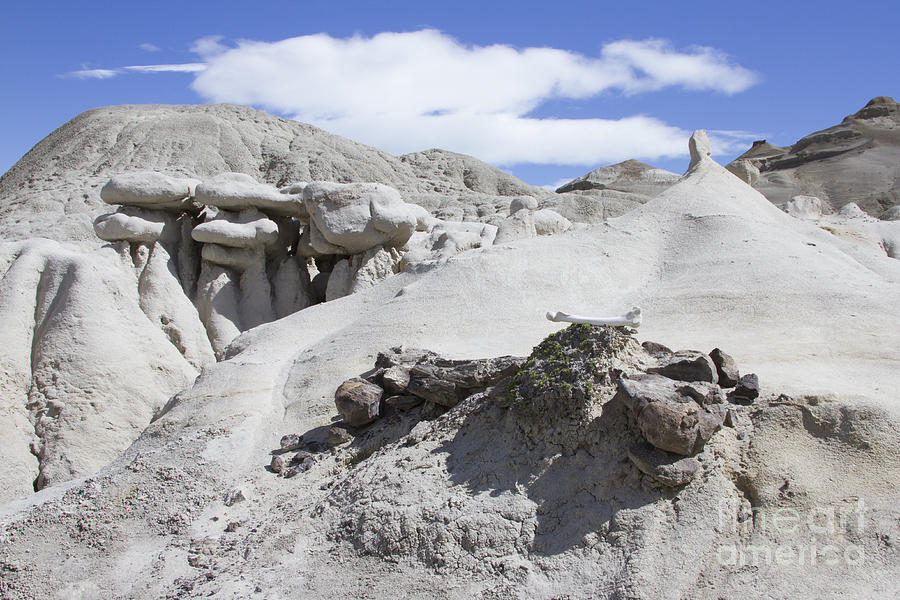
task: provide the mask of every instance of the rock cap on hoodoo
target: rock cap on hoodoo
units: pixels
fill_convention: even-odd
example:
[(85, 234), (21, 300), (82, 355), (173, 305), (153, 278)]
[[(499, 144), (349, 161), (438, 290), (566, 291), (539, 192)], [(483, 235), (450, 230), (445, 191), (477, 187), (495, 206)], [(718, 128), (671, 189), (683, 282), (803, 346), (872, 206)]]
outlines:
[(691, 136), (689, 141), (690, 163), (688, 170), (694, 169), (698, 165), (704, 160), (709, 158), (711, 154), (711, 146), (705, 130), (695, 130)]
[(191, 203), (189, 198), (194, 195), (195, 188), (201, 182), (190, 178), (177, 178), (153, 171), (132, 171), (114, 175), (103, 187), (100, 192), (101, 199), (108, 204), (133, 206), (162, 209), (170, 209), (185, 210)]

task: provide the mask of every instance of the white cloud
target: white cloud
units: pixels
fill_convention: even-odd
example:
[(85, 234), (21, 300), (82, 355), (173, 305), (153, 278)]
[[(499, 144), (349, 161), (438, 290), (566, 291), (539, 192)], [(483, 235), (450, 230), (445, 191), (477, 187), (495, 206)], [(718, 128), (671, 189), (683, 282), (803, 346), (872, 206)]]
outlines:
[(84, 69), (67, 73), (63, 77), (82, 79), (107, 79), (131, 72), (142, 73), (160, 73), (165, 72), (194, 73), (202, 71), (207, 68), (205, 63), (183, 63), (177, 64), (137, 65), (121, 67), (113, 69)]
[(752, 72), (731, 62), (725, 54), (713, 48), (698, 46), (692, 47), (690, 52), (684, 53), (677, 51), (665, 40), (648, 40), (644, 41), (622, 40), (606, 44), (601, 52), (603, 60), (620, 65), (631, 72), (634, 76), (624, 83), (623, 90), (627, 93), (634, 93), (659, 90), (665, 87), (678, 86), (691, 90), (707, 90), (732, 94), (745, 90), (758, 82), (758, 76)]
[(707, 133), (710, 140), (712, 153), (713, 157), (722, 156), (722, 157), (736, 153), (741, 153), (747, 150), (753, 141), (768, 137), (765, 133), (743, 131), (739, 130), (708, 130)]
[(198, 39), (190, 46), (190, 51), (203, 57), (208, 57), (223, 53), (230, 48), (220, 43), (224, 36), (216, 35), (213, 36), (208, 36)]
[(640, 116), (616, 120), (594, 119), (538, 119), (500, 113), (489, 114), (397, 115), (383, 115), (374, 119), (364, 115), (325, 119), (314, 123), (329, 131), (382, 148), (396, 154), (436, 147), (473, 155), (483, 160), (496, 164), (537, 163), (585, 165), (617, 161), (636, 156), (672, 157), (686, 153), (688, 132), (668, 125), (656, 119)]
[(686, 154), (686, 132), (644, 115), (620, 119), (539, 119), (528, 115), (550, 98), (586, 99), (611, 90), (631, 94), (673, 87), (733, 94), (755, 84), (756, 76), (714, 49), (699, 47), (680, 52), (662, 40), (620, 41), (604, 45), (598, 59), (556, 48), (514, 48), (506, 45), (466, 46), (437, 30), (425, 30), (406, 33), (382, 33), (370, 38), (335, 39), (325, 34), (302, 36), (275, 42), (242, 41), (228, 50), (215, 38), (214, 55), (194, 44), (208, 64), (191, 86), (206, 99), (259, 106), (396, 153), (438, 147), (471, 154), (498, 164), (529, 162), (568, 164), (592, 164), (633, 157), (654, 158)]
[[(190, 48), (202, 61), (178, 65), (150, 65), (77, 71), (70, 76), (104, 78), (127, 72), (196, 72), (191, 88), (210, 101), (239, 103), (260, 107), (398, 154), (435, 147), (471, 154), (495, 164), (542, 163), (593, 165), (633, 158), (650, 159), (685, 155), (688, 132), (648, 116), (639, 115), (615, 120), (598, 118), (572, 119), (535, 117), (534, 111), (552, 99), (585, 100), (609, 91), (628, 95), (672, 88), (728, 94), (737, 93), (755, 84), (757, 76), (715, 49), (699, 46), (680, 51), (664, 40), (621, 40), (604, 45), (597, 58), (549, 47), (517, 49), (506, 45), (468, 46), (434, 29), (403, 33), (384, 32), (371, 37), (334, 38), (326, 34), (307, 35), (274, 42), (238, 41), (233, 48), (222, 43), (222, 36), (201, 37)], [(721, 147), (731, 147), (742, 132), (723, 132), (712, 141)]]
[(128, 71), (148, 73), (169, 72), (199, 72), (206, 69), (205, 63), (183, 63), (181, 64), (168, 64), (128, 66), (121, 68)]
[(106, 79), (114, 77), (120, 72), (118, 70), (110, 69), (81, 69), (83, 70), (74, 71), (67, 74), (64, 76), (80, 79)]
[(139, 45), (139, 48), (148, 52), (156, 52), (160, 50), (161, 49), (157, 46), (151, 43), (143, 43)]

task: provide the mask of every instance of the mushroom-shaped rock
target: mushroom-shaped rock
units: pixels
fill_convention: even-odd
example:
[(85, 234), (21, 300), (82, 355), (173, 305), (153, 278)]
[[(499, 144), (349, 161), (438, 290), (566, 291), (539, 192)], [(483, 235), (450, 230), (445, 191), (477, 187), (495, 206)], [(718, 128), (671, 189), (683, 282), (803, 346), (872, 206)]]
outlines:
[(133, 171), (115, 175), (103, 187), (100, 192), (101, 199), (108, 204), (144, 207), (160, 209), (185, 210), (192, 208), (194, 204), (190, 197), (194, 195), (196, 186), (201, 182), (195, 179), (174, 177), (152, 171)]
[(218, 265), (243, 271), (254, 268), (264, 268), (265, 264), (265, 255), (261, 250), (254, 248), (237, 248), (224, 246), (216, 244), (205, 244), (201, 251), (201, 258), (205, 261)]
[(535, 230), (537, 235), (550, 235), (563, 232), (569, 230), (572, 226), (572, 222), (555, 211), (550, 209), (542, 209), (534, 211), (533, 215)]
[(226, 211), (219, 211), (212, 219), (197, 226), (193, 229), (191, 236), (195, 241), (206, 244), (217, 244), (237, 248), (247, 248), (260, 247), (272, 244), (278, 239), (278, 225), (253, 207), (237, 213)]
[(172, 241), (178, 234), (174, 226), (175, 220), (174, 216), (165, 212), (146, 209), (130, 206), (125, 206), (115, 212), (101, 215), (95, 219), (93, 224), (95, 233), (100, 239), (109, 242), (124, 241), (132, 243), (151, 243), (158, 240), (167, 241)]
[(512, 199), (509, 206), (508, 213), (511, 216), (523, 209), (526, 209), (532, 211), (536, 210), (538, 205), (536, 198), (529, 196), (520, 196)]
[(689, 167), (690, 171), (702, 162), (710, 157), (711, 151), (710, 143), (705, 130), (697, 130), (693, 132), (689, 142), (690, 162)]
[(723, 424), (727, 409), (723, 392), (717, 385), (703, 382), (679, 382), (656, 374), (638, 374), (630, 378), (620, 380), (619, 387), (638, 424), (644, 438), (659, 449), (687, 456), (696, 454), (710, 438)]
[(303, 190), (303, 198), (311, 220), (328, 243), (342, 248), (345, 254), (357, 254), (379, 245), (401, 246), (407, 242), (418, 225), (420, 212), (404, 202), (396, 190), (382, 184), (370, 183), (341, 184), (326, 182), (312, 182)]
[(308, 215), (299, 193), (283, 193), (273, 186), (256, 181), (253, 177), (242, 173), (222, 173), (211, 179), (197, 185), (195, 197), (199, 203), (233, 211), (238, 211), (249, 208), (257, 208), (269, 214), (304, 218)]

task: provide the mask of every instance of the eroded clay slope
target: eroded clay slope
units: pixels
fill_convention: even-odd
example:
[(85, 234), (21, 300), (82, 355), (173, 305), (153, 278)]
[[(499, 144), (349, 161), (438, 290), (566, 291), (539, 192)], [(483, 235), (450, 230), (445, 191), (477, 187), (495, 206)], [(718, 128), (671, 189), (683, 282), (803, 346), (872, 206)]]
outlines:
[[(210, 366), (111, 467), (65, 490), (45, 490), (31, 502), (4, 506), (0, 567), (9, 597), (43, 594), (155, 597), (172, 595), (364, 597), (402, 593), (420, 597), (729, 597), (744, 594), (821, 597), (852, 588), (862, 597), (887, 593), (898, 584), (895, 518), (898, 410), (893, 396), (900, 359), (900, 330), (885, 325), (899, 319), (900, 263), (874, 248), (849, 250), (846, 241), (784, 213), (724, 169), (702, 157), (684, 180), (628, 215), (585, 230), (515, 241), (460, 254), (438, 267), (400, 274), (366, 290), (301, 311), (243, 334), (231, 346), (224, 361)], [(726, 349), (744, 370), (758, 373), (766, 400), (746, 411), (744, 426), (724, 429), (709, 441), (705, 475), (678, 492), (662, 492), (619, 458), (619, 422), (611, 418), (600, 453), (578, 452), (564, 459), (532, 442), (514, 447), (495, 408), (467, 400), (438, 419), (402, 418), (371, 430), (348, 461), (324, 452), (310, 470), (288, 479), (265, 470), (282, 435), (296, 433), (323, 443), (335, 416), (334, 391), (341, 383), (370, 369), (378, 353), (399, 344), (429, 349), (454, 358), (525, 355), (557, 326), (543, 318), (548, 309), (584, 314), (610, 313), (635, 305), (645, 309), (639, 336), (678, 349)], [(868, 563), (750, 565), (720, 561), (720, 540), (747, 552), (753, 544), (808, 548), (813, 543), (858, 544)], [(410, 551), (387, 553), (340, 533), (343, 523), (323, 506), (354, 506), (353, 518), (381, 503), (419, 498), (448, 500), (430, 510), (376, 523), (381, 533)], [(799, 535), (769, 529), (736, 508), (719, 523), (720, 502), (762, 511), (790, 508), (805, 516), (820, 507), (856, 509), (855, 499), (864, 499), (864, 520), (825, 535), (806, 527)], [(403, 527), (422, 523), (460, 533), (447, 570), (411, 540), (436, 541), (424, 531), (405, 537)], [(534, 512), (539, 528), (512, 530)]]

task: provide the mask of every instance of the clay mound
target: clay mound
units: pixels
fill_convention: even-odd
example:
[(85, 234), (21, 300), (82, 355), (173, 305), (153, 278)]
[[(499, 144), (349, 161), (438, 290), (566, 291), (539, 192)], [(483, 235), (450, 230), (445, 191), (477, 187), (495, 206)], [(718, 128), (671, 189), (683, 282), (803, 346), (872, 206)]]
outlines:
[[(720, 464), (711, 464), (703, 479), (675, 496), (642, 477), (626, 456), (629, 448), (642, 441), (615, 389), (623, 368), (633, 374), (652, 360), (634, 339), (617, 329), (572, 326), (541, 343), (506, 391), (474, 395), (436, 421), (420, 421), (410, 433), (366, 460), (336, 486), (315, 513), (330, 524), (331, 537), (351, 544), (362, 553), (390, 560), (413, 558), (443, 572), (464, 571), (502, 576), (513, 573), (527, 560), (541, 561), (566, 556), (579, 564), (579, 585), (592, 580), (596, 590), (635, 586), (649, 594), (636, 565), (648, 562), (674, 586), (688, 587), (696, 580), (700, 562), (687, 559), (715, 540), (716, 502), (725, 501), (739, 507), (742, 500)], [(543, 370), (554, 354), (566, 355), (567, 373)], [(721, 456), (737, 440), (732, 432), (717, 448)], [(583, 565), (587, 556), (602, 557), (603, 567)], [(551, 380), (547, 385), (531, 383), (529, 375), (543, 375)], [(692, 544), (661, 544), (663, 539), (683, 539), (691, 536)], [(678, 516), (674, 508), (677, 502), (688, 508)], [(621, 537), (637, 541), (626, 549)], [(552, 399), (546, 391), (558, 392)]]
[[(457, 194), (451, 204), (462, 213), (466, 204), (501, 206), (488, 212), (504, 212), (510, 201), (496, 198), (524, 194), (540, 197), (550, 195), (543, 189), (530, 186), (472, 157), (437, 151), (422, 152), (402, 159), (303, 123), (275, 117), (251, 108), (228, 104), (205, 105), (130, 105), (99, 108), (80, 114), (42, 140), (0, 178), (0, 224), (8, 240), (35, 236), (94, 243), (90, 222), (104, 210), (98, 191), (114, 175), (129, 171), (157, 171), (171, 176), (206, 179), (224, 172), (244, 173), (259, 181), (281, 186), (297, 181), (370, 182), (388, 184), (404, 193), (431, 199), (436, 192)], [(446, 176), (445, 170), (462, 176)]]
[[(791, 544), (795, 563), (780, 566), (806, 573), (818, 591), (839, 589), (845, 576), (865, 590), (879, 584), (845, 561), (841, 577), (833, 578), (835, 564), (826, 565), (795, 554), (813, 544), (830, 544), (830, 551), (855, 563), (863, 555), (875, 561), (882, 536), (897, 529), (884, 520), (891, 510), (889, 483), (871, 477), (874, 469), (900, 473), (892, 448), (900, 432), (897, 422), (878, 410), (843, 406), (819, 397), (799, 399), (773, 394), (749, 407), (727, 403), (727, 422), (694, 457), (680, 459), (692, 468), (679, 482), (660, 475), (643, 458), (667, 454), (648, 448), (622, 390), (668, 350), (655, 343), (642, 346), (620, 329), (571, 326), (540, 342), (514, 379), (471, 396), (439, 418), (415, 422), (416, 415), (381, 422), (336, 455), (357, 454), (348, 462), (355, 465), (311, 512), (311, 517), (326, 524), (329, 540), (351, 546), (360, 556), (390, 563), (418, 562), (442, 575), (493, 578), (495, 595), (565, 594), (576, 599), (609, 596), (626, 589), (632, 597), (719, 597), (723, 590), (742, 590), (745, 569), (765, 565), (767, 551)], [(834, 518), (834, 527), (794, 527), (791, 537), (773, 520), (788, 507), (793, 512)], [(765, 582), (772, 590), (795, 590), (791, 576)], [(841, 469), (864, 464), (861, 472), (834, 481)], [(379, 437), (393, 439), (372, 454), (366, 446)], [(821, 491), (820, 480), (833, 481), (834, 489)], [(560, 582), (551, 575), (559, 570), (567, 572)], [(854, 489), (867, 498), (861, 505)]]
[[(702, 160), (682, 181), (629, 215), (580, 231), (516, 241), (459, 255), (437, 267), (398, 274), (362, 292), (313, 307), (247, 332), (158, 418), (119, 460), (88, 481), (42, 492), (32, 506), (6, 504), (0, 566), (10, 596), (73, 595), (89, 590), (99, 596), (251, 595), (257, 586), (271, 595), (340, 598), (395, 594), (503, 597), (734, 597), (745, 595), (828, 597), (852, 588), (869, 597), (892, 592), (900, 578), (896, 549), (883, 541), (897, 537), (896, 505), (898, 409), (891, 395), (900, 361), (900, 331), (887, 325), (900, 319), (900, 263), (871, 247), (849, 251), (845, 241), (777, 210), (763, 196), (711, 161)], [(675, 348), (726, 349), (742, 368), (758, 373), (766, 400), (749, 410), (753, 429), (722, 429), (707, 444), (709, 476), (663, 494), (626, 462), (623, 427), (613, 420), (596, 453), (555, 454), (506, 427), (512, 413), (490, 402), (465, 401), (441, 417), (395, 437), (380, 428), (364, 451), (345, 463), (323, 456), (305, 474), (283, 479), (264, 469), (284, 433), (324, 440), (335, 416), (334, 393), (341, 383), (370, 369), (377, 353), (398, 344), (426, 348), (452, 358), (524, 355), (559, 326), (544, 319), (545, 310), (606, 315), (638, 304), (645, 311), (640, 336)], [(747, 556), (755, 543), (767, 548), (861, 547), (866, 564), (721, 562), (718, 542)], [(802, 520), (818, 508), (851, 511), (835, 534), (764, 529), (752, 512), (797, 509)], [(346, 522), (315, 510), (329, 505), (352, 507)], [(733, 456), (741, 430), (752, 444), (751, 454)], [(735, 500), (722, 527), (717, 523), (721, 498)], [(865, 502), (863, 526), (855, 527), (855, 497)], [(226, 505), (224, 497), (238, 488), (249, 501)], [(451, 567), (437, 576), (421, 562)], [(361, 556), (347, 542), (372, 550)], [(728, 465), (747, 465), (732, 475)]]
[(804, 137), (788, 148), (783, 149), (756, 141), (751, 149), (736, 160), (749, 159), (760, 169), (760, 177), (754, 186), (777, 206), (784, 206), (794, 195), (809, 195), (819, 197), (835, 211), (846, 203), (853, 202), (870, 215), (877, 217), (900, 201), (900, 115), (900, 106), (890, 97), (876, 97), (857, 113), (847, 117), (839, 124)]
[(467, 190), (475, 193), (502, 196), (535, 195), (536, 188), (482, 161), (470, 156), (439, 149), (431, 149), (425, 151), (401, 155), (399, 161), (410, 166), (420, 182), (421, 190), (441, 194), (453, 194)]

